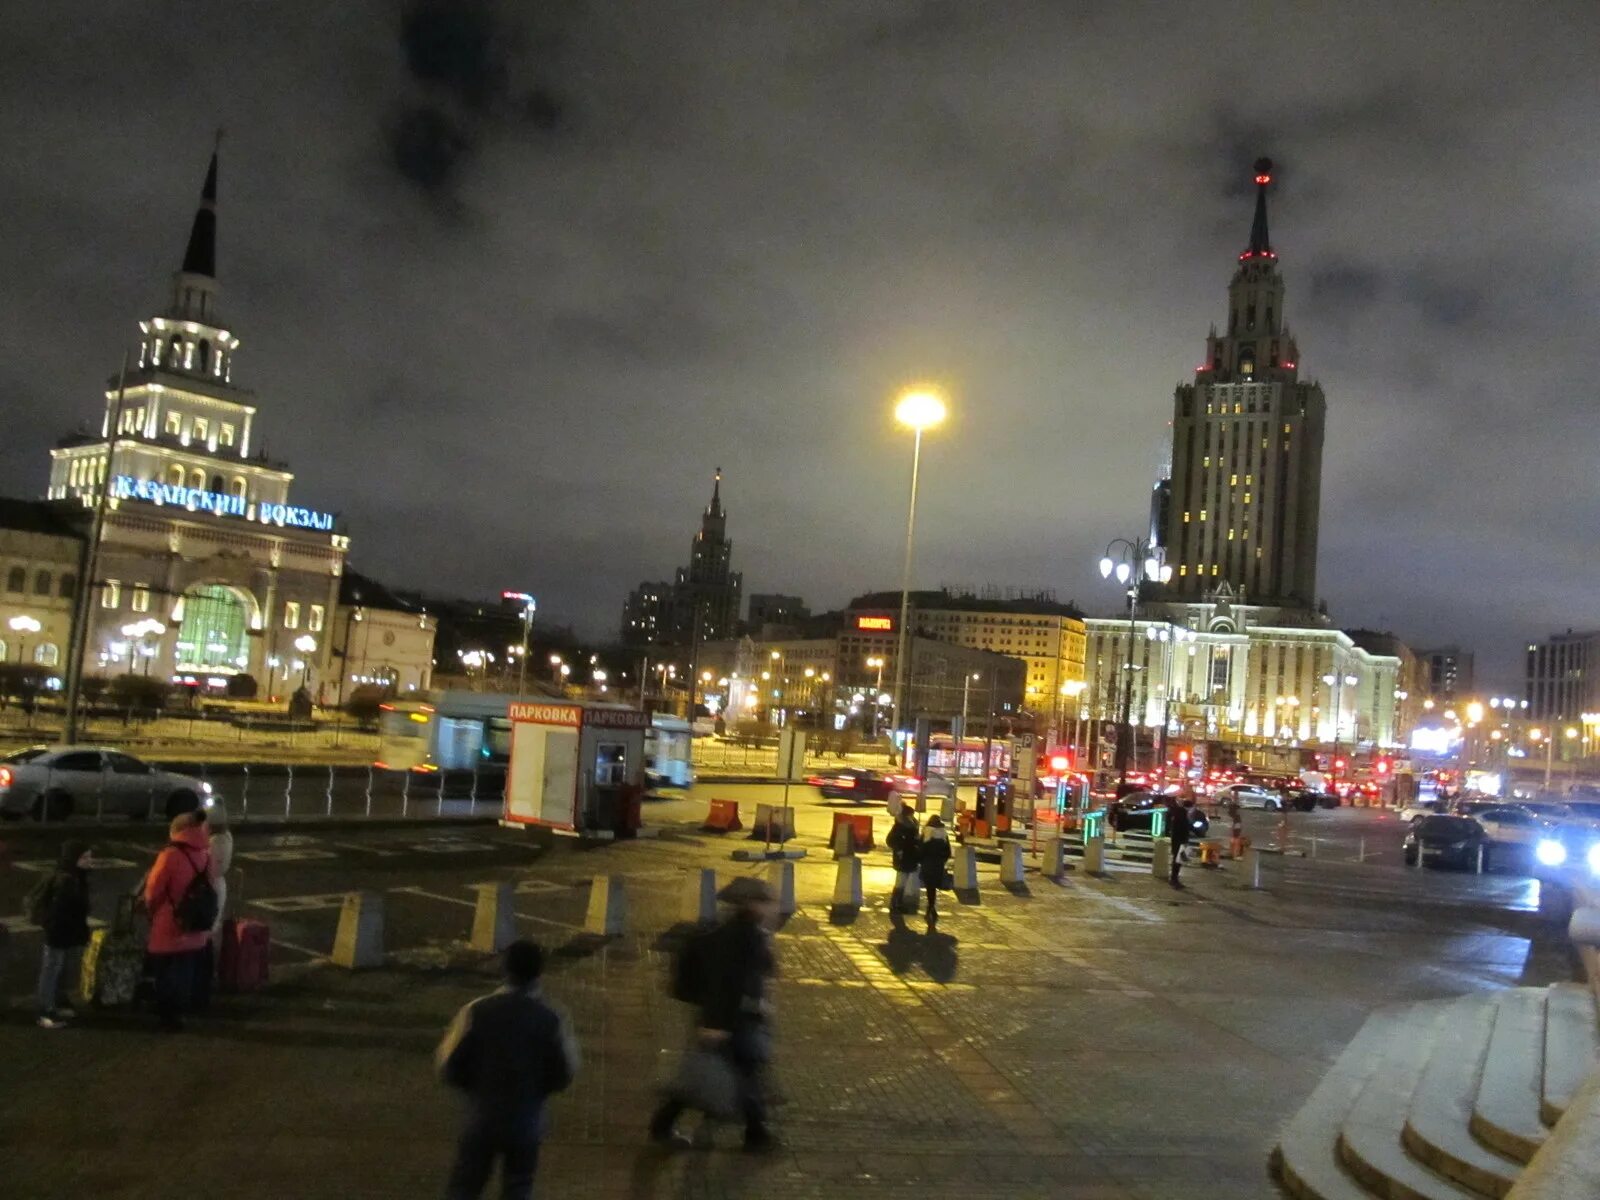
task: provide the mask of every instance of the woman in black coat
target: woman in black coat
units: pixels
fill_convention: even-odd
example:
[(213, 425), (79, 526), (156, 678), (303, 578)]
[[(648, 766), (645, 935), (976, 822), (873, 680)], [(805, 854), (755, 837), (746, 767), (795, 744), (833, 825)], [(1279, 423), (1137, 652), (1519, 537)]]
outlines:
[(38, 1026), (49, 1029), (60, 1028), (75, 1014), (66, 1001), (68, 987), (77, 980), (83, 950), (89, 939), (88, 917), (89, 913), (88, 864), (91, 856), (90, 847), (81, 841), (69, 841), (62, 847), (55, 872), (46, 886), (43, 917), (44, 948), (37, 990)]
[(928, 896), (927, 919), (930, 925), (937, 922), (936, 901), (938, 892), (943, 885), (947, 865), (951, 857), (951, 847), (941, 818), (937, 813), (928, 818), (919, 847), (918, 866), (922, 884)]
[[(902, 805), (886, 838), (886, 844), (891, 852), (892, 862), (896, 875), (894, 889), (889, 902), (890, 912), (896, 911), (901, 906), (906, 887), (913, 874), (920, 870), (920, 830), (914, 812), (906, 805)], [(915, 910), (915, 890), (910, 899), (910, 907)]]

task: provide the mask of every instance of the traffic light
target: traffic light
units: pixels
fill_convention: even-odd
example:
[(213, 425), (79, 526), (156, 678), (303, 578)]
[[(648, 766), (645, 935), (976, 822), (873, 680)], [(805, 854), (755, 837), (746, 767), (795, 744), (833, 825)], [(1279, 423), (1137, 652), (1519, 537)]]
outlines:
[(1188, 750), (1180, 748), (1177, 752), (1177, 762), (1182, 765), (1187, 765), (1190, 760), (1190, 754)]
[(1378, 775), (1383, 776), (1387, 776), (1391, 769), (1391, 763), (1389, 759), (1385, 758), (1379, 758), (1375, 764), (1375, 770)]
[(1343, 770), (1346, 766), (1346, 760), (1342, 758), (1336, 758), (1334, 761), (1334, 770)]
[(1059, 754), (1050, 757), (1050, 765), (1052, 769), (1058, 773), (1067, 771), (1071, 765), (1071, 761), (1068, 756)]

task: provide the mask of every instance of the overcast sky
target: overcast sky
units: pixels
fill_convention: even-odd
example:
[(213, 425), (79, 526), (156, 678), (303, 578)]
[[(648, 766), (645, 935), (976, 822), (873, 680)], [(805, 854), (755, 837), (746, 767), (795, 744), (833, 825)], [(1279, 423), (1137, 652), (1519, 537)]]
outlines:
[(258, 391), (266, 449), (295, 468), (297, 503), (341, 512), (353, 537), (353, 565), (394, 584), (468, 595), (528, 588), (547, 613), (595, 636), (613, 632), (625, 590), (681, 564), (718, 465), (745, 590), (799, 592), (817, 608), (898, 583), (910, 443), (888, 416), (896, 387), (926, 377), (949, 389), (954, 419), (927, 442), (917, 581), (1048, 587), (1096, 612), (1115, 606), (1093, 565), (1107, 539), (1141, 531), (1178, 381), (1191, 377), (1250, 223), (1249, 162), (1266, 153), (1280, 164), (1271, 220), (1305, 377), (1320, 379), (1329, 400), (1319, 585), (1337, 621), (1477, 647), (1483, 684), (1513, 683), (1524, 638), (1600, 622), (1594, 555), (1600, 239), (1600, 8), (1591, 3), (1158, 4), (790, 2), (227, 5), (99, 2), (79, 21), (43, 0), (9, 5), (0, 52), (0, 287), (0, 465), (6, 494), (42, 495), (50, 443), (98, 414), (98, 392), (177, 267), (215, 126), (224, 126), (219, 262), (225, 316), (243, 341), (233, 379)]

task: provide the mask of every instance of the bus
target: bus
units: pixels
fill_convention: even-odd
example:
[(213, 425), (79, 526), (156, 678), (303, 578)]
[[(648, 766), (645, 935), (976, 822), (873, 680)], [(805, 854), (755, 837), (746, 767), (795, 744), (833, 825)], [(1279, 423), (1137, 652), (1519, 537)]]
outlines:
[(380, 768), (424, 772), (473, 769), (489, 765), (503, 769), (509, 761), (511, 724), (507, 715), (509, 704), (528, 697), (505, 694), (447, 691), (431, 699), (398, 699), (380, 705), (378, 758), (374, 765)]

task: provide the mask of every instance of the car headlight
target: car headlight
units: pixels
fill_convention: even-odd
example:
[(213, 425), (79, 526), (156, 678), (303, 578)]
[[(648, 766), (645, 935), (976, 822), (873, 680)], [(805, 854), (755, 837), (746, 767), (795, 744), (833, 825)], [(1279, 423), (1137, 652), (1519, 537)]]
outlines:
[(208, 782), (201, 782), (200, 786), (201, 790), (205, 795), (210, 796), (213, 791), (212, 785)]
[(1561, 842), (1554, 839), (1542, 839), (1537, 844), (1535, 850), (1536, 859), (1544, 866), (1555, 867), (1562, 865), (1567, 859), (1567, 847)]
[(1587, 860), (1590, 871), (1600, 876), (1600, 843), (1596, 843), (1590, 847), (1587, 856)]

